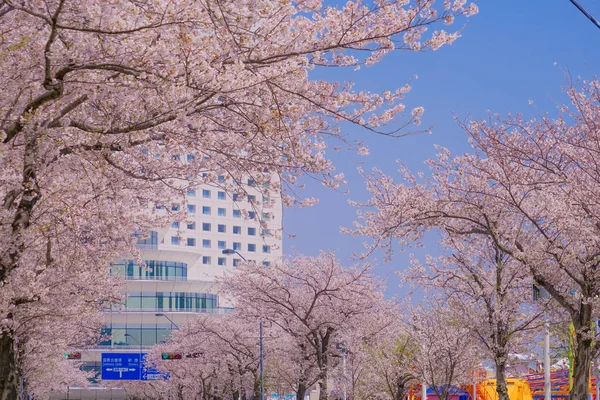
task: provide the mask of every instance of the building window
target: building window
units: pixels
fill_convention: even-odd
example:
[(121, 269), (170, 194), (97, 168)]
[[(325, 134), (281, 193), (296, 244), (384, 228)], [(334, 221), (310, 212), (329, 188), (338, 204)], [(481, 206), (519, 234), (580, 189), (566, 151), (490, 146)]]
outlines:
[(269, 221), (271, 218), (269, 214), (264, 214), (263, 212), (262, 216), (262, 220), (267, 221)]
[(177, 280), (187, 280), (187, 264), (167, 261), (143, 260), (143, 262), (146, 266), (146, 269), (140, 265), (138, 265), (136, 261), (131, 260), (118, 264), (113, 264), (110, 272), (111, 274), (130, 278), (138, 280), (166, 280), (170, 281)]
[(189, 162), (194, 160), (195, 158), (195, 156), (191, 154), (187, 154), (187, 161)]
[(188, 204), (187, 207), (189, 213), (195, 213), (196, 211), (196, 206), (192, 204)]
[(226, 198), (226, 193), (223, 191), (218, 191), (217, 193), (219, 201), (220, 200), (225, 200)]
[(202, 229), (203, 231), (207, 231), (207, 232), (211, 231), (211, 224), (209, 223), (202, 223)]
[(240, 264), (241, 260), (236, 258), (234, 258), (233, 261), (233, 266), (236, 267)]
[(221, 233), (226, 233), (226, 225), (222, 224), (218, 224), (218, 232)]
[(223, 175), (219, 175), (217, 178), (219, 183), (221, 183), (225, 182), (225, 176)]
[(262, 252), (265, 253), (270, 253), (270, 246), (268, 245), (263, 245), (262, 248)]
[(211, 208), (208, 206), (203, 206), (202, 209), (202, 214), (205, 215), (210, 215), (211, 213)]
[(171, 211), (179, 211), (179, 205), (173, 204), (175, 205), (172, 205), (171, 209), (173, 210)]
[(270, 262), (266, 261), (263, 261), (262, 264), (263, 266), (268, 267), (270, 266)]
[(218, 241), (218, 249), (225, 249), (226, 247), (226, 242), (224, 241)]
[(173, 222), (171, 225), (172, 228), (179, 228), (179, 222)]
[(256, 234), (256, 228), (252, 227), (248, 227), (248, 235), (251, 236), (255, 236)]
[(210, 265), (211, 263), (211, 257), (209, 256), (203, 256), (202, 259), (202, 264), (206, 265)]
[(202, 242), (202, 247), (205, 248), (210, 248), (211, 246), (211, 240), (207, 239), (203, 239)]
[(171, 244), (174, 245), (179, 245), (180, 241), (179, 243), (179, 237), (176, 236), (172, 236), (171, 239)]
[(252, 211), (249, 211), (248, 214), (249, 215), (249, 219), (250, 219), (254, 220), (256, 216), (256, 212)]
[(203, 198), (210, 198), (211, 196), (211, 191), (206, 189), (204, 189), (203, 188), (202, 193)]
[(241, 243), (239, 242), (233, 242), (233, 250), (236, 250), (237, 251), (241, 250)]
[(267, 196), (263, 196), (262, 199), (263, 204), (266, 204), (270, 202), (270, 198)]
[(233, 234), (241, 234), (241, 227), (239, 226), (233, 226)]
[(222, 257), (219, 257), (218, 260), (218, 265), (221, 266), (226, 266), (226, 258)]
[(266, 237), (270, 237), (271, 235), (269, 229), (262, 229), (262, 236)]
[(187, 238), (187, 246), (195, 247), (196, 245), (196, 239), (194, 238)]
[(188, 189), (187, 192), (187, 196), (191, 197), (195, 197), (196, 196), (196, 192), (195, 189)]
[(248, 252), (256, 252), (256, 245), (254, 244), (248, 244)]
[(233, 213), (233, 217), (236, 218), (241, 218), (241, 211), (239, 210), (235, 210), (234, 208)]
[(254, 195), (248, 195), (248, 202), (255, 202), (256, 200), (256, 196)]
[(254, 186), (256, 183), (257, 182), (253, 179), (248, 179), (247, 183), (249, 184), (247, 185)]
[(224, 208), (218, 208), (218, 216), (226, 217), (224, 216), (226, 216), (226, 209)]
[(194, 222), (190, 223), (187, 224), (187, 229), (191, 230), (195, 230), (196, 228), (196, 223)]
[(236, 193), (235, 193), (232, 195), (233, 201), (238, 201), (239, 195)]

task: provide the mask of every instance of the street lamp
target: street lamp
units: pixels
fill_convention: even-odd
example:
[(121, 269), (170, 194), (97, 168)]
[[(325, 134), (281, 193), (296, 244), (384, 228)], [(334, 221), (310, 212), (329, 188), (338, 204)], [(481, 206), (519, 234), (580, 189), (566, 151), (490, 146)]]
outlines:
[(169, 320), (172, 325), (174, 325), (177, 330), (180, 330), (178, 325), (171, 320), (168, 316), (162, 313), (155, 313), (155, 316), (158, 317), (164, 317)]
[[(245, 261), (248, 262), (248, 260), (240, 253), (236, 250), (232, 249), (223, 249), (222, 252), (222, 254), (227, 255), (231, 255), (236, 254), (240, 257)], [(234, 266), (236, 266), (235, 264), (234, 262)]]
[[(264, 364), (263, 341), (263, 322), (261, 317), (259, 324), (259, 346), (260, 368), (260, 400), (264, 400)], [(223, 249), (221, 254), (228, 255), (236, 254), (239, 256), (245, 261), (248, 262), (246, 258), (236, 250), (232, 249)]]

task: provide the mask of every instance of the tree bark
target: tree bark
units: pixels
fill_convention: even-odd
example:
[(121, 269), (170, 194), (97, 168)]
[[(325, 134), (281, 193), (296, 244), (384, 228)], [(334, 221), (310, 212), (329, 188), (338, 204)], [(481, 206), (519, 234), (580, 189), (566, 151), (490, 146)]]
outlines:
[(15, 358), (14, 339), (7, 333), (3, 333), (0, 337), (0, 400), (14, 400), (19, 399), (20, 392), (19, 389), (19, 377), (15, 362)]
[[(14, 216), (12, 224), (12, 236), (16, 249), (11, 251), (7, 260), (3, 259), (0, 264), (0, 282), (5, 282), (10, 272), (18, 267), (23, 249), (22, 237), (25, 230), (29, 227), (34, 208), (41, 196), (37, 182), (36, 161), (38, 155), (37, 132), (30, 132), (26, 137), (22, 184), (23, 192)], [(0, 400), (10, 400), (20, 398), (19, 381), (19, 371), (17, 370), (14, 338), (8, 333), (3, 333), (0, 337)]]
[(588, 388), (590, 376), (592, 336), (591, 328), (592, 318), (592, 308), (590, 304), (581, 304), (579, 312), (574, 319), (575, 335), (573, 342), (573, 364), (572, 368), (573, 374), (573, 385), (571, 389), (570, 396), (570, 400), (587, 400)]
[(325, 379), (323, 379), (319, 381), (319, 400), (328, 400), (328, 387), (327, 380)]
[(253, 400), (261, 400), (261, 396), (260, 383), (261, 385), (260, 377), (255, 373), (254, 375), (255, 377), (253, 389)]
[(296, 393), (296, 399), (299, 400), (303, 400), (306, 393), (307, 389), (306, 385), (303, 383), (299, 383), (298, 386)]
[(506, 382), (506, 355), (499, 354), (495, 356), (496, 378), (496, 389), (498, 396), (498, 400), (509, 400), (507, 387)]
[(405, 396), (406, 388), (406, 383), (404, 378), (399, 377), (396, 381), (396, 392), (394, 397), (393, 395), (393, 400), (403, 400)]

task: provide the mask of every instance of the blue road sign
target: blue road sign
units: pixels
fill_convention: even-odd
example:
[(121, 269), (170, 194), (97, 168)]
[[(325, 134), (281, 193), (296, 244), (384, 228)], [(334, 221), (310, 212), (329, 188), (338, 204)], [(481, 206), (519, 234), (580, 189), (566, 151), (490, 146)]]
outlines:
[(141, 380), (165, 380), (169, 378), (169, 375), (157, 370), (154, 368), (145, 366), (145, 359), (147, 354), (143, 352), (141, 361), (142, 369)]
[(142, 353), (102, 353), (102, 375), (101, 373), (102, 380), (141, 380), (141, 365)]
[(163, 373), (153, 368), (144, 366), (144, 361), (147, 353), (102, 353), (102, 380), (161, 380), (168, 379), (168, 374)]

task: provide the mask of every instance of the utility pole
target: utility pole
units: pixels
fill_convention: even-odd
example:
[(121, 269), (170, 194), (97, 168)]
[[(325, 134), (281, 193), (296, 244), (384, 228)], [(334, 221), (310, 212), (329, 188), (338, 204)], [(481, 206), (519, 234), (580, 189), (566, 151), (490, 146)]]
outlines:
[(544, 313), (544, 388), (545, 400), (551, 400), (551, 382), (550, 359), (550, 326), (548, 314), (547, 309)]
[(261, 318), (259, 326), (259, 336), (260, 334), (259, 342), (260, 364), (260, 400), (264, 400), (264, 364), (263, 341), (263, 322)]

